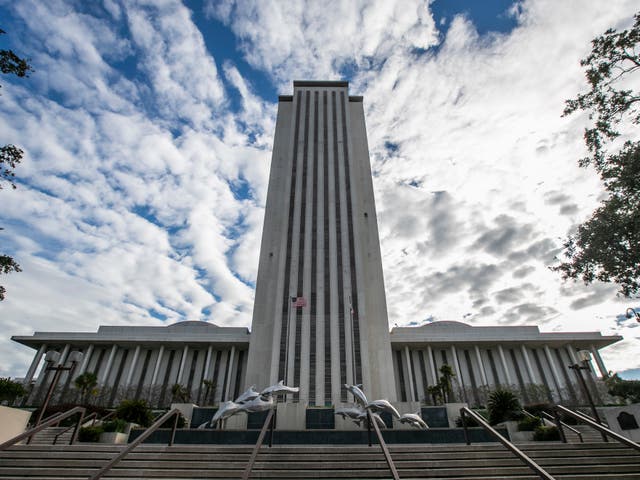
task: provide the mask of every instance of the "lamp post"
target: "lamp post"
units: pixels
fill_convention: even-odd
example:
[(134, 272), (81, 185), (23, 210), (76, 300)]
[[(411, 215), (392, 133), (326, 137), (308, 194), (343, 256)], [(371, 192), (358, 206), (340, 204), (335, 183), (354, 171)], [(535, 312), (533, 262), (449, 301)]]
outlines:
[(69, 371), (70, 376), (78, 363), (82, 361), (83, 355), (81, 352), (77, 351), (70, 352), (67, 359), (66, 364), (59, 363), (60, 357), (60, 353), (56, 351), (48, 351), (45, 357), (46, 367), (44, 372), (55, 371), (54, 377), (50, 385), (36, 421), (35, 426), (39, 425), (46, 410), (49, 402), (57, 385), (63, 371)]
[(627, 308), (626, 311), (626, 318), (630, 319), (633, 315), (635, 317), (636, 321), (640, 323), (640, 315), (635, 309), (631, 308)]
[[(590, 406), (593, 417), (597, 423), (602, 424), (594, 402), (582, 373), (582, 370), (590, 370), (589, 362), (591, 358), (590, 352), (586, 350), (578, 350), (578, 356), (580, 360), (580, 363), (576, 363), (568, 367), (575, 372), (584, 394)], [(605, 434), (601, 433), (603, 439), (606, 443), (608, 440)]]

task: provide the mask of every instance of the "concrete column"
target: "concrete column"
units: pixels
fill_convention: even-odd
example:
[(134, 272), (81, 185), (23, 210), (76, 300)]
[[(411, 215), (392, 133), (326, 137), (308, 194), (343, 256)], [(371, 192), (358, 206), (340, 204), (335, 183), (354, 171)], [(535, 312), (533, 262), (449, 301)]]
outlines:
[(209, 380), (208, 376), (209, 374), (210, 364), (212, 353), (212, 345), (209, 345), (207, 351), (206, 359), (205, 360), (203, 376), (203, 380)]
[(509, 372), (508, 367), (504, 353), (504, 351), (501, 345), (498, 345), (498, 349), (499, 355), (503, 369), (505, 374), (505, 378), (508, 385), (512, 385), (512, 380)]
[(151, 385), (155, 385), (156, 383), (159, 370), (163, 356), (165, 348), (165, 347), (166, 346), (162, 345), (159, 350), (158, 356), (156, 360), (152, 376)]
[(577, 364), (579, 363), (575, 349), (571, 345), (567, 345), (566, 348), (567, 351), (572, 364)]
[(66, 344), (63, 349), (60, 356), (58, 364), (59, 363), (60, 365), (64, 365), (71, 347), (70, 344)]
[(230, 390), (231, 380), (233, 369), (233, 363), (235, 359), (235, 346), (232, 346), (229, 356), (228, 362), (228, 373), (224, 390), (226, 398), (230, 398), (231, 393)]
[[(414, 393), (413, 374), (411, 364), (410, 352), (408, 346), (404, 347), (405, 360), (407, 364), (407, 372), (408, 382), (407, 382), (409, 389), (409, 395), (406, 397), (412, 400), (410, 401), (418, 401), (414, 397)], [(400, 364), (398, 368), (403, 368)]]
[(23, 381), (23, 385), (28, 385), (31, 381), (38, 367), (45, 352), (47, 345), (43, 343), (38, 350), (31, 364)]
[(117, 350), (117, 346), (118, 345), (114, 344), (111, 349), (107, 362), (107, 363), (100, 377), (99, 384), (105, 384), (108, 378), (115, 356)]
[(429, 364), (432, 375), (434, 382), (432, 385), (434, 385), (438, 383), (438, 377), (433, 357), (433, 352), (431, 346), (427, 346), (428, 364)]
[(463, 400), (467, 402), (466, 393), (463, 381), (462, 373), (459, 362), (456, 349), (454, 345), (451, 345), (451, 352), (453, 360), (457, 381), (460, 388), (460, 392)]
[(604, 379), (608, 378), (608, 372), (601, 357), (597, 348), (593, 345), (591, 345), (590, 348), (593, 356), (600, 372), (602, 378)]
[(560, 377), (558, 371), (556, 367), (556, 363), (553, 361), (553, 357), (549, 348), (546, 344), (544, 348), (548, 363), (549, 363), (555, 383), (557, 387), (557, 395), (562, 401), (562, 397), (560, 392), (562, 384), (561, 385)]
[(522, 354), (525, 362), (531, 383), (535, 384), (540, 383), (538, 380), (531, 363), (526, 346), (522, 343), (521, 348)]
[(140, 351), (141, 347), (137, 344), (134, 354), (130, 367), (124, 386), (127, 387), (130, 385), (136, 366)]
[(90, 344), (87, 349), (83, 356), (83, 361), (80, 368), (78, 372), (78, 376), (84, 373), (89, 364), (91, 356), (93, 352), (94, 346), (93, 344)]
[(181, 384), (185, 365), (187, 356), (188, 354), (188, 347), (186, 344), (183, 349), (183, 351), (179, 369), (176, 382), (177, 384)]
[(479, 347), (475, 344), (474, 348), (482, 380), (484, 386), (488, 386), (488, 382), (483, 362), (481, 354)]

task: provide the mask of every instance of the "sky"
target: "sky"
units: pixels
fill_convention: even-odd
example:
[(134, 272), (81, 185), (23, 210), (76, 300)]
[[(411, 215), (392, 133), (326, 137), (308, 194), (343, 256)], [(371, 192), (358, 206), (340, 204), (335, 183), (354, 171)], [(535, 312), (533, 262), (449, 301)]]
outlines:
[(561, 254), (563, 241), (596, 207), (604, 192), (595, 171), (579, 168), (576, 161), (586, 153), (581, 134), (589, 121), (585, 113), (561, 117), (565, 100), (588, 88), (579, 61), (590, 51), (590, 40), (610, 27), (621, 29), (631, 26), (636, 1), (531, 0), (512, 1), (324, 0), (242, 0), (144, 1), (0, 0), (0, 46), (29, 58), (35, 71), (26, 79), (0, 77), (0, 144), (19, 144), (27, 153), (17, 172), (17, 189), (0, 189), (0, 249), (18, 260), (24, 271), (0, 277), (8, 295), (0, 305), (0, 376), (24, 376), (33, 351), (10, 340), (10, 335), (28, 335), (36, 331), (95, 331), (99, 325), (162, 325), (187, 320), (203, 320), (226, 326), (250, 326), (278, 94), (291, 94), (293, 79), (349, 80), (351, 95), (363, 95), (379, 225), (390, 327), (453, 319), (475, 325), (538, 325), (542, 331), (597, 331), (624, 336), (624, 340), (601, 351), (608, 369), (640, 379), (640, 324), (624, 316), (628, 307), (640, 309), (640, 300), (618, 297), (616, 285), (566, 282), (549, 269)]

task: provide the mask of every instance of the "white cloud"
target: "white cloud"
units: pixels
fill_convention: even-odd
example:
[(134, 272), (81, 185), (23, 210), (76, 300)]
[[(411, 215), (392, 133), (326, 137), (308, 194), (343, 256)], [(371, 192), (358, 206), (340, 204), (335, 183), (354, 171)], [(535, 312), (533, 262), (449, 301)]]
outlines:
[[(246, 61), (273, 81), (283, 94), (290, 93), (291, 79), (336, 79), (349, 72), (352, 93), (364, 95), (391, 324), (436, 319), (463, 319), (475, 324), (538, 323), (546, 330), (599, 330), (626, 335), (625, 341), (603, 352), (609, 369), (633, 368), (638, 342), (635, 324), (614, 322), (627, 305), (611, 286), (563, 284), (547, 267), (567, 233), (593, 210), (602, 191), (594, 173), (575, 166), (582, 152), (583, 117), (560, 118), (564, 102), (585, 86), (579, 61), (588, 51), (590, 39), (610, 26), (627, 27), (637, 6), (630, 1), (611, 3), (539, 0), (522, 1), (517, 14), (518, 26), (510, 33), (479, 36), (468, 18), (456, 17), (442, 39), (425, 1), (373, 1), (285, 2), (243, 1), (208, 2), (207, 12), (233, 30)], [(23, 145), (28, 155), (18, 173), (25, 182), (17, 192), (1, 190), (3, 242), (22, 263), (25, 272), (1, 278), (9, 291), (0, 322), (5, 332), (16, 334), (40, 330), (93, 330), (100, 324), (160, 324), (150, 310), (173, 320), (207, 318), (226, 325), (249, 325), (260, 238), (276, 106), (272, 99), (264, 100), (234, 62), (210, 55), (188, 9), (178, 1), (105, 2), (103, 16), (71, 2), (25, 0), (9, 7), (25, 26), (23, 49), (37, 69), (30, 79), (4, 83), (0, 105), (0, 140)], [(24, 349), (4, 339), (0, 351), (1, 374), (22, 374), (29, 358)], [(238, 200), (233, 190), (243, 187), (252, 192), (248, 199)], [(239, 97), (237, 112), (227, 97)]]

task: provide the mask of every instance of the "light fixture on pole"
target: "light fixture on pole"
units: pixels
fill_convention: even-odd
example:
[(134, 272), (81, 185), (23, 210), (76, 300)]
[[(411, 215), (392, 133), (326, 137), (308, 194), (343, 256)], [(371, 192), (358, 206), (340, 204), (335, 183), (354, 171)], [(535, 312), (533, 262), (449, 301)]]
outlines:
[(631, 308), (627, 308), (626, 313), (626, 318), (631, 319), (629, 318), (635, 317), (636, 321), (640, 323), (640, 315), (635, 309)]
[[(589, 363), (591, 359), (591, 353), (587, 350), (581, 350), (577, 352), (580, 363), (576, 363), (568, 367), (575, 372), (582, 389), (583, 393), (587, 400), (591, 409), (593, 417), (597, 423), (602, 424), (602, 423), (591, 395), (581, 370), (591, 371)], [(608, 440), (605, 434), (601, 433), (603, 439), (606, 443)]]
[(65, 364), (59, 363), (60, 359), (60, 353), (56, 351), (48, 351), (45, 356), (45, 361), (46, 365), (45, 372), (53, 371), (55, 372), (54, 377), (50, 385), (36, 421), (35, 426), (39, 425), (46, 410), (49, 402), (58, 383), (61, 375), (63, 371), (69, 371), (70, 376), (77, 365), (77, 364), (81, 362), (83, 357), (82, 353), (78, 351), (71, 351), (67, 357)]

